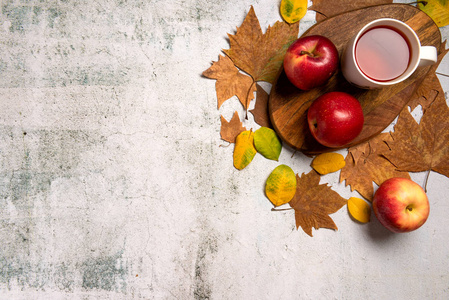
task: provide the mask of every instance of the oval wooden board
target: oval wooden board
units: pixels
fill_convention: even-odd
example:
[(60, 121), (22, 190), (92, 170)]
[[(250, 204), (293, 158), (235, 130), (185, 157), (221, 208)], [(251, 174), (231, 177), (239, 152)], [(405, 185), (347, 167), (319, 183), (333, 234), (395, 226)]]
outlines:
[[(417, 88), (430, 70), (430, 66), (418, 68), (412, 76), (406, 80), (393, 86), (380, 89), (366, 90), (350, 85), (344, 78), (339, 69), (326, 85), (309, 91), (301, 91), (291, 84), (282, 68), (271, 90), (269, 101), (269, 113), (274, 128), (283, 141), (293, 148), (310, 155), (337, 150), (322, 146), (313, 138), (308, 128), (306, 117), (308, 108), (318, 96), (331, 91), (343, 91), (355, 96), (361, 103), (365, 117), (364, 127), (361, 133), (354, 141), (340, 149), (352, 146), (368, 140), (381, 132), (394, 120), (402, 109), (409, 101)], [(432, 19), (423, 12), (415, 7), (405, 4), (388, 4), (369, 7), (341, 14), (324, 20), (316, 24), (303, 34), (303, 36), (316, 34), (325, 36), (332, 40), (341, 55), (346, 43), (367, 23), (376, 19), (385, 17), (398, 19), (406, 23), (413, 28), (418, 35), (422, 45), (431, 45), (440, 50), (441, 36), (439, 29)]]

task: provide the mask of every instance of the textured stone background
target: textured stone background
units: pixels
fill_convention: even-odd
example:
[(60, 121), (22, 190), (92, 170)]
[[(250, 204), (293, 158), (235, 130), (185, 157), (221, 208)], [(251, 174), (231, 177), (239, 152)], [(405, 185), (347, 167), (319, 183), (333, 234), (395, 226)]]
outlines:
[[(215, 81), (202, 78), (201, 74), (228, 44), (226, 33), (233, 33), (253, 4), (263, 29), (279, 20), (278, 1), (147, 0), (139, 1), (2, 0), (0, 20), (0, 299), (364, 299), (449, 299), (448, 203), (449, 179), (431, 172), (428, 187), (432, 209), (430, 218), (424, 227), (410, 234), (392, 235), (375, 221), (363, 226), (352, 221), (344, 208), (332, 216), (340, 231), (315, 230), (313, 239), (295, 229), (293, 211), (274, 213), (263, 192), (264, 181), (278, 163), (256, 156), (249, 168), (239, 172), (232, 167), (232, 146), (228, 147), (219, 139), (220, 113), (229, 119), (233, 111), (242, 109), (235, 97), (216, 110)], [(310, 160), (285, 148), (280, 159), (299, 173), (309, 171)], [(357, 195), (338, 183), (338, 174), (330, 174), (322, 179), (345, 196)], [(301, 32), (313, 24), (314, 12), (309, 12), (301, 25)], [(449, 75), (449, 56), (438, 70)], [(440, 76), (445, 91), (449, 91), (449, 78)], [(425, 174), (414, 174), (413, 179), (423, 184)], [(442, 28), (444, 39), (449, 37), (449, 28)], [(254, 125), (251, 114), (246, 124)]]

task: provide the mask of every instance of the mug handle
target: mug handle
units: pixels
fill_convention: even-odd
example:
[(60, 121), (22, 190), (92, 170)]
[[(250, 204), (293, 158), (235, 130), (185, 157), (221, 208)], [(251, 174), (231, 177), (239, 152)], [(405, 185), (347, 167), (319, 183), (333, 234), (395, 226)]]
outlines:
[(421, 46), (420, 51), (420, 59), (419, 66), (428, 66), (433, 64), (437, 62), (438, 55), (437, 54), (437, 49), (433, 46)]

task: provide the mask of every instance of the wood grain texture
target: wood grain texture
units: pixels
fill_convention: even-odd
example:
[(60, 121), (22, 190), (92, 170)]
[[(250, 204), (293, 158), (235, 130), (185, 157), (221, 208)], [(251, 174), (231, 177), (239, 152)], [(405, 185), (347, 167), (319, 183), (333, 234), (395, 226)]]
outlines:
[[(333, 148), (327, 148), (316, 142), (309, 131), (306, 118), (308, 108), (315, 99), (325, 93), (333, 91), (340, 91), (348, 93), (356, 97), (361, 103), (365, 117), (364, 127), (361, 133), (353, 142), (340, 148), (344, 148), (355, 145), (370, 139), (382, 131), (392, 122), (409, 100), (429, 71), (431, 66), (418, 68), (410, 78), (398, 84), (380, 89), (364, 90), (349, 84), (344, 78), (339, 69), (326, 85), (309, 91), (301, 91), (291, 84), (281, 68), (271, 92), (269, 102), (269, 112), (273, 126), (283, 141), (293, 148), (310, 155), (337, 150)], [(422, 45), (431, 45), (440, 48), (441, 36), (439, 29), (430, 17), (415, 7), (405, 4), (389, 4), (373, 6), (352, 11), (329, 18), (313, 26), (302, 35), (322, 35), (328, 37), (336, 46), (341, 56), (347, 42), (367, 23), (379, 18), (393, 18), (403, 21), (413, 28), (419, 37)]]

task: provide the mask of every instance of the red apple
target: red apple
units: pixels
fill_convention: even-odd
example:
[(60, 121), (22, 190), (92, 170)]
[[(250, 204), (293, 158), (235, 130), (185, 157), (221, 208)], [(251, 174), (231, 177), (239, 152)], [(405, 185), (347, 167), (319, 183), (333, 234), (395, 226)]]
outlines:
[(325, 84), (338, 68), (339, 60), (339, 54), (334, 44), (326, 37), (318, 35), (312, 35), (310, 36), (301, 37), (291, 44), (285, 55), (283, 65), (287, 77), (293, 85), (303, 90), (309, 90), (322, 85)]
[(423, 225), (426, 221), (430, 211), (428, 198), (421, 186), (411, 180), (405, 178), (396, 177), (387, 180), (383, 182), (375, 193), (372, 204), (374, 212), (380, 223), (393, 232), (409, 232), (417, 229)]
[(329, 92), (318, 97), (311, 105), (308, 110), (307, 118), (310, 131), (316, 140), (321, 144), (325, 146), (334, 148), (341, 147), (349, 143), (359, 135), (363, 128), (364, 118), (362, 108), (358, 100), (349, 94), (342, 92)]

